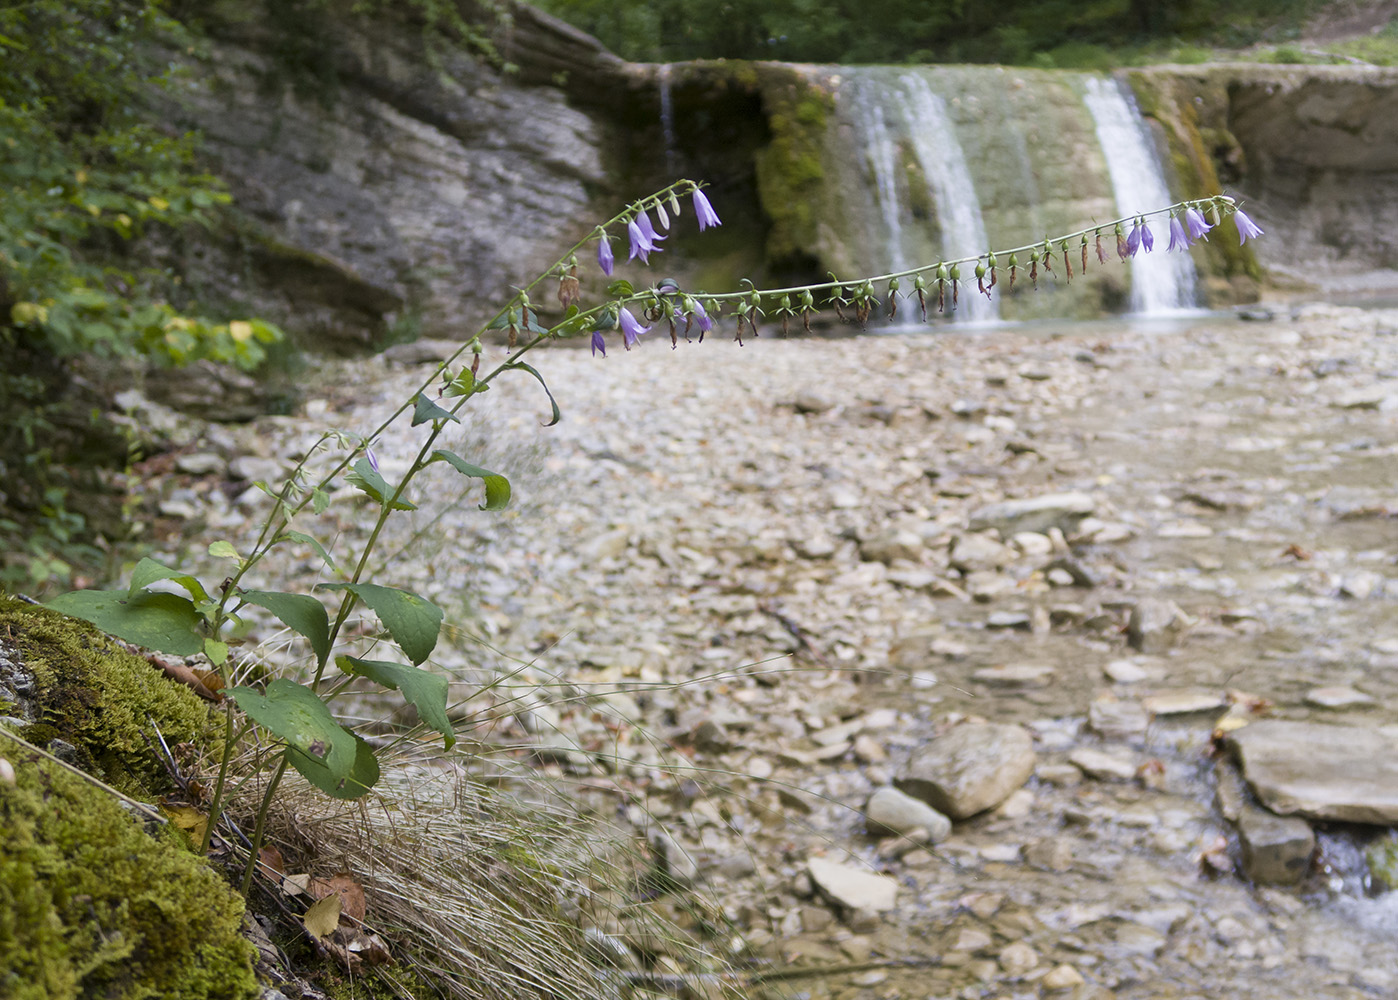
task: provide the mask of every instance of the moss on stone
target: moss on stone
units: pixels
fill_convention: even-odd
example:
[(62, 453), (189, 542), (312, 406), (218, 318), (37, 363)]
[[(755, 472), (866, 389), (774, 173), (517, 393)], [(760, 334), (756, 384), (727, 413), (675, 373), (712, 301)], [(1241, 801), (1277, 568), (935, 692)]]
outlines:
[(1371, 878), (1376, 888), (1386, 891), (1398, 890), (1398, 838), (1391, 830), (1388, 834), (1370, 843), (1366, 849), (1365, 856)]
[(0, 995), (20, 1000), (56, 997), (103, 998), (107, 1000), (163, 998), (235, 1000), (256, 995), (252, 946), (239, 934), (244, 908), (239, 895), (202, 861), (182, 849), (167, 830), (153, 837), (109, 794), (0, 733), (0, 753), (14, 765), (18, 783), (0, 789)]
[(818, 217), (814, 209), (821, 202), (820, 193), (825, 174), (823, 159), (828, 116), (833, 109), (833, 96), (792, 68), (763, 63), (757, 76), (772, 136), (770, 143), (756, 155), (756, 173), (760, 202), (771, 223), (767, 246), (768, 261), (776, 263), (811, 252), (818, 239)]
[(25, 668), (34, 675), (33, 722), (20, 735), (35, 745), (46, 746), (55, 738), (77, 747), (79, 765), (120, 790), (144, 798), (165, 787), (167, 779), (147, 740), (157, 728), (170, 746), (180, 742), (210, 742), (210, 707), (188, 688), (173, 682), (142, 657), (127, 652), (91, 625), (47, 609), (11, 599), (0, 599), (0, 641), (17, 650)]

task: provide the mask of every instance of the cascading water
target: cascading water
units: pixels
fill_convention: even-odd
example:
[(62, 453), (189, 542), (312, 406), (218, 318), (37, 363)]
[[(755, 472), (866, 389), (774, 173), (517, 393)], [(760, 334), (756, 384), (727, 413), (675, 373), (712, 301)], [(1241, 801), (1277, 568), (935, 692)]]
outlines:
[[(882, 227), (878, 233), (866, 232), (865, 241), (875, 258), (867, 266), (901, 270), (943, 258), (951, 259), (985, 252), (988, 243), (971, 174), (943, 99), (935, 93), (926, 77), (915, 71), (892, 77), (885, 71), (852, 72), (847, 92), (857, 144), (872, 177), (873, 215)], [(997, 305), (976, 293), (974, 282), (963, 277), (959, 305), (954, 314), (957, 321), (988, 322), (998, 318)], [(934, 205), (938, 233), (930, 233), (927, 225), (919, 225), (915, 202)], [(973, 271), (973, 265), (962, 268), (967, 276)]]
[[(1122, 216), (1167, 205), (1172, 200), (1148, 131), (1133, 101), (1116, 80), (1089, 76), (1085, 81), (1084, 103), (1092, 116), (1111, 180), (1118, 214)], [(1152, 226), (1157, 248), (1151, 253), (1140, 252), (1130, 260), (1132, 280), (1131, 311), (1148, 316), (1165, 316), (1195, 309), (1195, 269), (1188, 253), (1167, 253), (1168, 231), (1158, 220)]]

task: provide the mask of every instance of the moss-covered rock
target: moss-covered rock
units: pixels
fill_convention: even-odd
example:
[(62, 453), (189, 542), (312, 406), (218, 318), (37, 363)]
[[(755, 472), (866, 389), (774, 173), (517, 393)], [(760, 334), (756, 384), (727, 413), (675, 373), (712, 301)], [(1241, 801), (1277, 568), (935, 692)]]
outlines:
[(756, 74), (772, 136), (770, 143), (756, 155), (756, 173), (761, 204), (771, 223), (767, 245), (768, 260), (777, 264), (813, 254), (818, 242), (825, 168), (822, 160), (827, 140), (827, 120), (833, 108), (833, 96), (815, 80), (795, 68), (778, 64), (758, 64), (747, 69)]
[(1387, 892), (1398, 888), (1398, 838), (1392, 830), (1388, 834), (1370, 843), (1366, 849), (1365, 856), (1372, 882), (1376, 888)]
[(25, 677), (12, 698), (0, 691), (0, 697), (25, 703), (6, 710), (29, 722), (19, 733), (32, 744), (47, 747), (55, 738), (76, 748), (78, 765), (125, 792), (146, 797), (163, 788), (167, 778), (150, 749), (157, 729), (169, 745), (187, 741), (202, 742), (209, 736), (210, 706), (189, 689), (175, 683), (142, 657), (129, 653), (91, 625), (38, 606), (11, 599), (0, 599), (0, 647), (6, 670)]
[(0, 784), (0, 995), (20, 1000), (47, 998), (163, 998), (235, 1000), (256, 995), (252, 946), (239, 935), (244, 906), (239, 895), (202, 861), (182, 848), (172, 831), (151, 836), (109, 793), (14, 741), (0, 729), (0, 755), (12, 762), (17, 778), (15, 785)]

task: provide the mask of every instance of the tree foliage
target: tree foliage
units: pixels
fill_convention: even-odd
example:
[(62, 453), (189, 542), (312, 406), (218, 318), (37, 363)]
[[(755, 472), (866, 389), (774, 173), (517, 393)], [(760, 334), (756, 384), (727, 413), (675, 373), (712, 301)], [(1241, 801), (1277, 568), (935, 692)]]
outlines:
[(541, 0), (540, 6), (590, 32), (627, 59), (663, 61), (721, 57), (846, 63), (983, 62), (1069, 64), (1082, 59), (1086, 47), (1104, 50), (1184, 39), (1232, 45), (1251, 43), (1267, 28), (1292, 26), (1317, 5), (1317, 0), (1019, 0), (1005, 5), (952, 0), (674, 0)]

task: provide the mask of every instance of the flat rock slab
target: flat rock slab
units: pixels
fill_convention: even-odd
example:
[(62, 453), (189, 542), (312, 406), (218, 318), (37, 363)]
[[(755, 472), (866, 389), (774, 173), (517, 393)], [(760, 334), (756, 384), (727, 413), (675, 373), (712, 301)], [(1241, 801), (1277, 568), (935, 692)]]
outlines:
[(1297, 814), (1314, 819), (1387, 825), (1398, 824), (1398, 739), (1373, 729), (1266, 719), (1233, 731), (1228, 737), (1249, 785), (1262, 803), (1277, 814)]
[(1029, 733), (1019, 726), (1002, 724), (962, 724), (951, 729), (914, 753), (903, 775), (895, 784), (902, 791), (927, 803), (940, 812), (956, 820), (964, 819), (998, 805), (1025, 783), (1034, 770), (1036, 758)]
[(808, 869), (812, 882), (818, 891), (832, 902), (853, 911), (864, 910), (879, 912), (894, 908), (899, 885), (890, 877), (818, 857), (808, 859)]
[(1043, 495), (1035, 498), (1007, 501), (983, 507), (970, 514), (970, 525), (972, 532), (994, 527), (1006, 535), (1018, 532), (1046, 532), (1054, 526), (1068, 534), (1081, 520), (1096, 511), (1096, 502), (1090, 495), (1075, 492)]

